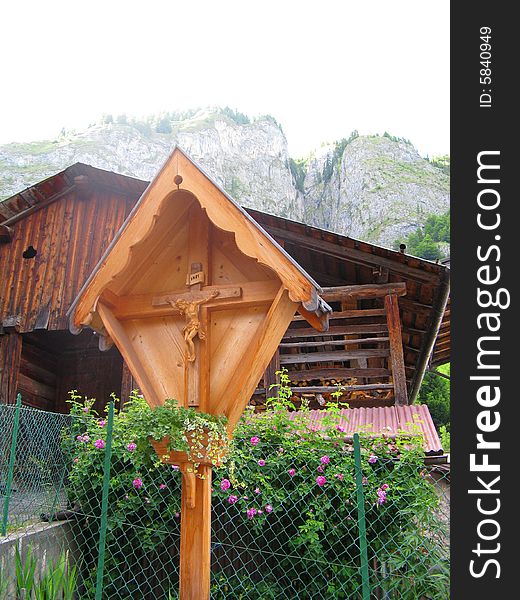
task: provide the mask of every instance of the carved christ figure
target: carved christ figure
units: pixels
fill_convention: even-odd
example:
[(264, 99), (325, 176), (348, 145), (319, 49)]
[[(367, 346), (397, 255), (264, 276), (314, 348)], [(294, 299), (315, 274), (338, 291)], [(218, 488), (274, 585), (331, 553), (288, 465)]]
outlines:
[(206, 336), (205, 331), (202, 329), (199, 316), (200, 306), (219, 295), (219, 291), (215, 290), (207, 297), (196, 300), (189, 301), (182, 298), (175, 300), (168, 300), (169, 304), (185, 316), (186, 324), (183, 329), (184, 338), (187, 346), (187, 359), (190, 363), (195, 361), (195, 348), (193, 339), (197, 334), (200, 340), (204, 340)]

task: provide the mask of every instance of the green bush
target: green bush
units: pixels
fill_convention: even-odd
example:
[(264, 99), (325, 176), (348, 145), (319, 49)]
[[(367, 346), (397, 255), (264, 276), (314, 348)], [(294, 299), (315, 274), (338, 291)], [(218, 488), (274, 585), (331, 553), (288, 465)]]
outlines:
[[(427, 405), (433, 421), (438, 431), (443, 425), (450, 431), (450, 381), (434, 373), (426, 372), (417, 399), (418, 403)], [(439, 370), (449, 376), (449, 365), (443, 365)]]
[[(339, 406), (330, 403), (324, 430), (316, 431), (304, 407), (295, 420), (289, 420), (282, 387), (280, 398), (271, 402), (267, 412), (255, 416), (248, 410), (236, 429), (227, 463), (213, 471), (212, 598), (352, 598), (360, 596), (358, 515), (352, 442), (339, 422)], [(180, 521), (180, 478), (178, 469), (161, 463), (148, 441), (149, 430), (139, 424), (148, 420), (150, 411), (143, 398), (134, 394), (114, 419), (104, 594), (109, 598), (165, 597), (177, 589)], [(362, 437), (363, 488), (372, 586), (394, 598), (446, 598), (448, 584), (447, 555), (433, 534), (440, 526), (434, 515), (439, 500), (424, 471), (422, 439), (408, 434), (398, 439)], [(94, 586), (102, 484), (106, 421), (92, 410), (92, 401), (82, 402), (75, 396), (72, 403), (75, 437), (64, 441), (70, 461), (69, 498), (81, 514), (77, 527), (86, 562), (81, 575), (86, 579), (84, 598)]]
[[(424, 225), (408, 235), (404, 241), (407, 247), (406, 253), (429, 260), (436, 260), (446, 257), (440, 249), (440, 243), (450, 244), (450, 211), (441, 215), (429, 215)], [(394, 242), (394, 249), (398, 250), (401, 241)]]

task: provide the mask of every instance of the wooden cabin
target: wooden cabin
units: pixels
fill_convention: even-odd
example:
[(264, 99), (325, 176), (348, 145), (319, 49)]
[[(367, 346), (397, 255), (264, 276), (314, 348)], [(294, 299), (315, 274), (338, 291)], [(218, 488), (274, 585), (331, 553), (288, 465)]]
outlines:
[[(112, 391), (125, 397), (136, 384), (116, 347), (101, 353), (98, 346), (99, 336), (87, 329), (77, 336), (69, 333), (67, 310), (149, 183), (78, 163), (0, 203), (0, 403), (14, 403), (17, 391), (22, 392), (24, 403), (47, 410), (67, 412), (67, 390), (76, 389), (82, 394), (97, 398), (97, 408), (102, 408)], [(300, 315), (294, 318), (251, 400), (261, 410), (279, 368), (285, 366), (295, 387), (295, 398), (307, 397), (316, 409), (326, 400), (328, 392), (342, 386), (344, 398), (352, 406), (378, 406), (413, 404), (426, 370), (449, 361), (450, 347), (449, 271), (447, 267), (279, 217), (246, 209), (256, 222), (323, 288), (322, 298), (333, 308), (328, 332), (313, 331)]]

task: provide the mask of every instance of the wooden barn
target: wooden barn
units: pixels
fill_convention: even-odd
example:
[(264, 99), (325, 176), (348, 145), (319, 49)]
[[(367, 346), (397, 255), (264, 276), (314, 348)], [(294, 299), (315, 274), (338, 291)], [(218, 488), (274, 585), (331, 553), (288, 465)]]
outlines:
[[(19, 390), (26, 404), (57, 412), (67, 412), (67, 392), (72, 389), (97, 400), (100, 409), (112, 391), (124, 398), (136, 384), (116, 347), (100, 352), (97, 335), (87, 329), (77, 336), (69, 333), (67, 310), (149, 183), (78, 163), (0, 203), (0, 403), (13, 403)], [(306, 396), (317, 409), (330, 391), (342, 386), (343, 397), (353, 407), (399, 406), (414, 403), (425, 371), (450, 360), (449, 271), (447, 267), (279, 217), (247, 209), (250, 216), (323, 288), (322, 298), (333, 308), (328, 332), (314, 331), (301, 316), (296, 315), (251, 400), (260, 410), (280, 367), (287, 367), (297, 398)], [(166, 239), (164, 245), (153, 249), (155, 261), (165, 260)], [(224, 231), (217, 242), (225, 246), (230, 241)]]

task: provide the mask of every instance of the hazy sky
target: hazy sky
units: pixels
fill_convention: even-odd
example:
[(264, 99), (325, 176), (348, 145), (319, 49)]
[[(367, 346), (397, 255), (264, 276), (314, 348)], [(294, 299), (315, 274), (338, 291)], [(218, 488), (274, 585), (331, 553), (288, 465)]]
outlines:
[(0, 143), (54, 138), (62, 128), (82, 128), (98, 120), (102, 113), (142, 116), (156, 112), (219, 105), (233, 108), (252, 116), (270, 113), (284, 128), (292, 157), (302, 156), (323, 143), (345, 137), (355, 128), (362, 134), (387, 132), (410, 139), (424, 156), (449, 153), (449, 1), (399, 0), (333, 0), (193, 1), (161, 0), (133, 1), (29, 0), (25, 2), (2, 2), (0, 9), (0, 46), (2, 90), (0, 102)]

